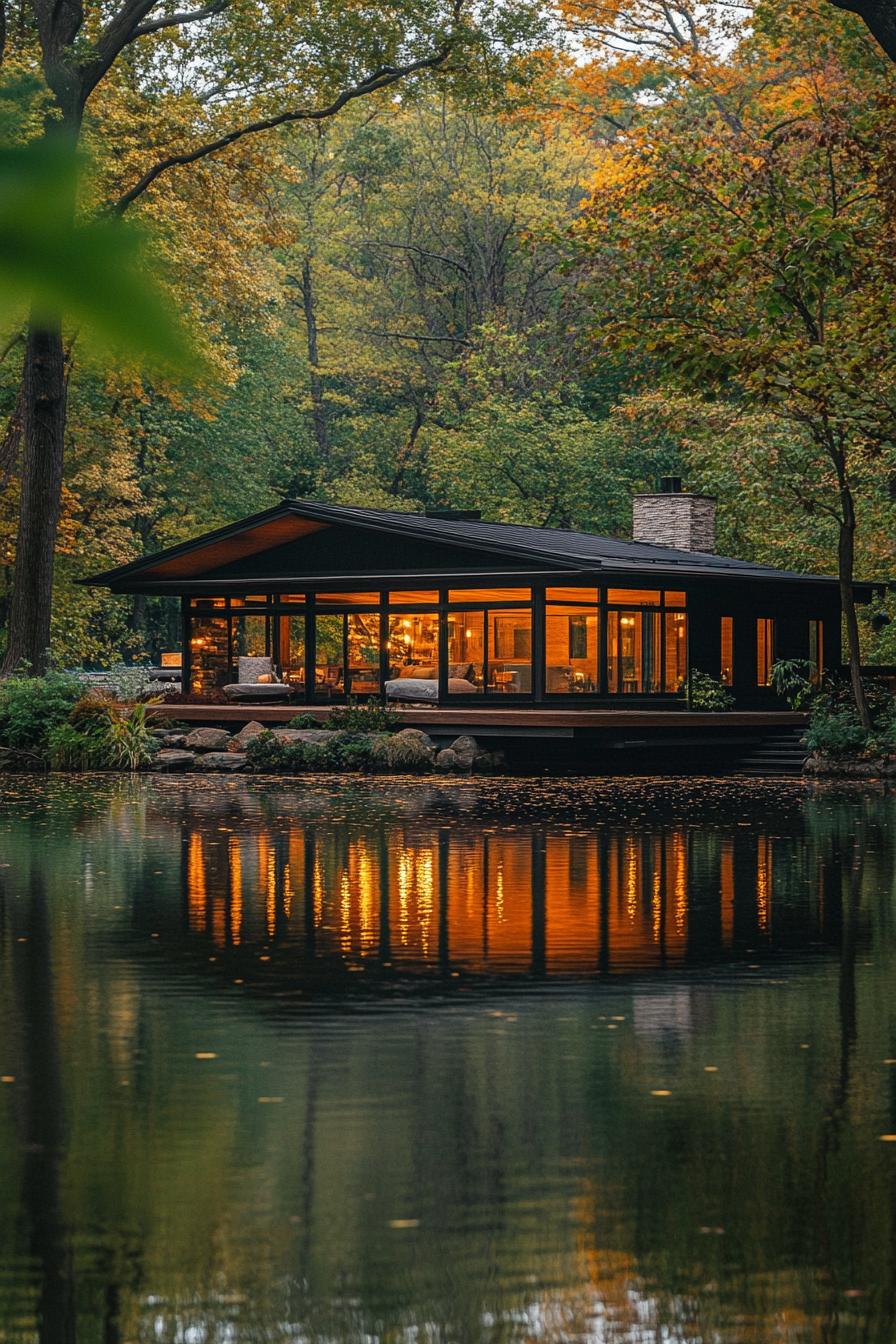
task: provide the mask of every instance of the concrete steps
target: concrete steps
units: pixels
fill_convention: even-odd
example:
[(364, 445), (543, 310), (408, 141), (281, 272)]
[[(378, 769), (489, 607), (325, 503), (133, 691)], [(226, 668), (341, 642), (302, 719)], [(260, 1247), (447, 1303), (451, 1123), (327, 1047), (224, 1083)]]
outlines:
[(737, 773), (755, 777), (784, 776), (795, 777), (800, 775), (808, 753), (801, 740), (803, 728), (782, 728), (766, 735), (745, 753), (736, 766)]

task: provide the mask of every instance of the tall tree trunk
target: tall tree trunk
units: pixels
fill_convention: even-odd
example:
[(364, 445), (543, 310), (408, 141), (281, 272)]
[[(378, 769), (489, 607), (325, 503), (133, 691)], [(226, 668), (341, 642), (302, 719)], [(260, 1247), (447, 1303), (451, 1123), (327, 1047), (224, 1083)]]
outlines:
[(310, 257), (305, 256), (302, 269), (302, 287), (303, 307), (306, 325), (313, 427), (320, 465), (327, 465), (330, 453), (326, 409), (323, 394), (323, 387), (319, 366), (316, 308)]
[(838, 466), (841, 513), (838, 547), (838, 570), (841, 605), (846, 631), (851, 683), (855, 704), (861, 724), (867, 731), (871, 731), (872, 721), (861, 673), (861, 656), (859, 632), (854, 591), (854, 560), (856, 521), (853, 497), (843, 469)]
[(22, 471), (18, 539), (11, 600), (7, 648), (0, 675), (8, 675), (25, 663), (37, 674), (46, 670), (49, 642), (55, 543), (61, 506), (67, 386), (65, 352), (59, 323), (36, 323), (33, 319), (28, 330), (23, 377), (24, 393)]

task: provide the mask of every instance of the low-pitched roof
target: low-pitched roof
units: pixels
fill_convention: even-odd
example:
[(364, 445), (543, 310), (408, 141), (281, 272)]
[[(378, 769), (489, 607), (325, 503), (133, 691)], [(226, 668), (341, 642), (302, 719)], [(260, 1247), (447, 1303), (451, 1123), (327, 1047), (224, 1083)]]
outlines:
[(228, 561), (269, 549), (310, 530), (299, 521), (318, 525), (339, 524), (440, 542), (493, 554), (515, 563), (523, 561), (569, 569), (606, 572), (635, 571), (673, 578), (698, 577), (835, 584), (833, 576), (808, 575), (709, 553), (688, 551), (644, 542), (634, 542), (577, 531), (453, 517), (431, 517), (424, 514), (329, 504), (300, 499), (284, 499), (279, 505), (170, 548), (82, 581), (90, 585), (134, 584), (141, 578), (170, 578), (172, 588), (177, 577), (184, 576), (186, 557), (191, 556), (193, 577), (202, 551), (207, 552), (210, 571), (223, 564), (222, 553), (229, 550)]

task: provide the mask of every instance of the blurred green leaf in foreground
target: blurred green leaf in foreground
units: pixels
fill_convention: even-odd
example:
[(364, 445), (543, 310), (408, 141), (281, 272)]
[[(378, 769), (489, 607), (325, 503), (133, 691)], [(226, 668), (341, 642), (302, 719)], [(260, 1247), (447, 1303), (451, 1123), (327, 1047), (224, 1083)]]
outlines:
[(22, 124), (28, 113), (30, 86), (22, 82), (2, 89), (0, 113), (0, 325), (8, 327), (31, 311), (40, 322), (58, 317), (84, 330), (87, 339), (131, 357), (136, 355), (169, 372), (195, 371), (198, 361), (185, 329), (144, 267), (147, 237), (137, 228), (111, 216), (79, 219), (75, 206), (85, 163), (64, 135), (50, 131), (29, 140), (20, 140)]

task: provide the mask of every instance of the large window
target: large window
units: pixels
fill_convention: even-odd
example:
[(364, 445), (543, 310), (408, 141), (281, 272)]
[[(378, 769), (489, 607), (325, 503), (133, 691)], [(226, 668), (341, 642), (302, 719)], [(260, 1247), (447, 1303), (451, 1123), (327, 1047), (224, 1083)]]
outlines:
[[(687, 680), (687, 615), (683, 610), (671, 609), (683, 606), (684, 595), (679, 591), (663, 593), (655, 590), (608, 589), (606, 675), (608, 693), (615, 695), (681, 694)], [(613, 603), (623, 604), (615, 609)]]
[(532, 690), (532, 609), (500, 609), (490, 608), (487, 613), (488, 649), (488, 689), (504, 694), (530, 694)]
[(202, 695), (219, 688), (230, 680), (229, 636), (227, 619), (196, 614), (192, 617), (189, 627), (190, 691)]
[(729, 616), (723, 616), (720, 620), (720, 679), (724, 685), (733, 686), (734, 676), (733, 618)]
[(599, 618), (597, 589), (555, 587), (546, 589), (545, 626), (545, 694), (594, 694), (599, 688)]
[(756, 649), (757, 685), (761, 687), (770, 687), (772, 678), (772, 669), (774, 661), (774, 645), (775, 639), (774, 620), (770, 618), (759, 618), (756, 622)]
[(344, 693), (345, 681), (344, 614), (325, 614), (318, 612), (315, 621), (315, 693), (325, 697)]
[(380, 688), (380, 651), (379, 612), (375, 611), (368, 613), (349, 613), (346, 617), (346, 645), (348, 660), (348, 690), (350, 694), (362, 695), (377, 694)]
[(448, 637), (448, 689), (451, 694), (482, 693), (485, 688), (485, 611), (454, 610), (449, 614), (447, 623)]
[(235, 666), (239, 657), (265, 657), (268, 653), (268, 617), (259, 614), (233, 616), (231, 624), (232, 640), (232, 657)]
[(305, 680), (306, 634), (306, 619), (304, 614), (280, 616), (278, 654), (279, 668), (284, 681), (296, 686), (304, 686)]
[(678, 694), (684, 691), (687, 679), (687, 617), (685, 613), (666, 611), (664, 616), (664, 690), (668, 693)]
[(532, 691), (532, 621), (531, 590), (520, 588), (449, 589), (449, 609), (447, 621), (448, 694), (529, 695)]
[(438, 678), (438, 612), (408, 612), (390, 615), (388, 625), (387, 659), (390, 679), (411, 678), (429, 680)]
[(642, 612), (631, 609), (608, 612), (607, 672), (609, 693), (617, 694), (650, 694), (661, 690), (661, 612)]

